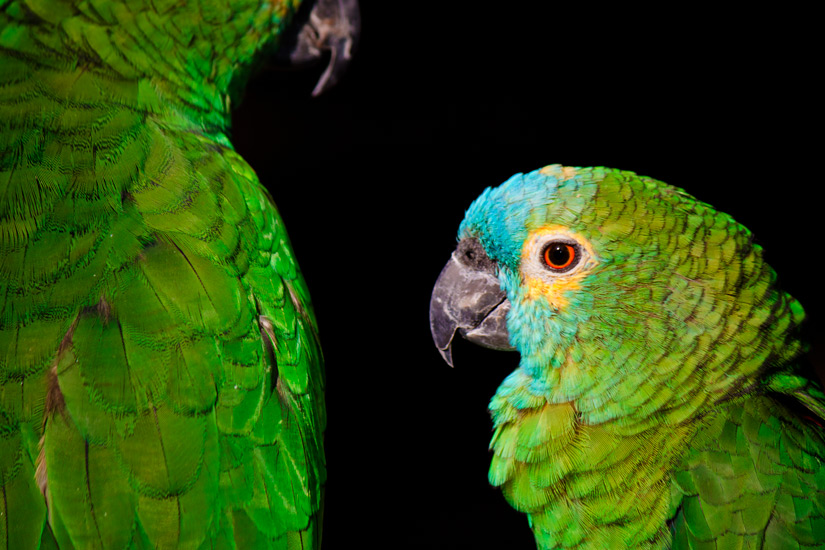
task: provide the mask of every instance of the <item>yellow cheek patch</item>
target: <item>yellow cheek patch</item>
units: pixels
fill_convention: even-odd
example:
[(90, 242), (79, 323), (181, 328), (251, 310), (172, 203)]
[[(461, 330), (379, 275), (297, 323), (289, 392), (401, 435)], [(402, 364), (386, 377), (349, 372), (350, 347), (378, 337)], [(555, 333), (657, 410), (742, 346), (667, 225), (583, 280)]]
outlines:
[[(574, 233), (564, 226), (553, 224), (544, 226), (532, 232), (526, 241), (522, 251), (521, 268), (523, 279), (527, 290), (526, 295), (527, 300), (534, 300), (540, 297), (544, 297), (552, 307), (558, 310), (568, 306), (569, 300), (564, 296), (567, 292), (581, 289), (580, 281), (588, 275), (597, 262), (593, 249), (588, 241)], [(541, 264), (541, 249), (550, 240), (555, 237), (573, 241), (579, 244), (583, 255), (577, 268), (570, 273), (552, 274)]]
[(541, 279), (531, 277), (526, 279), (526, 283), (528, 290), (527, 295), (527, 299), (532, 300), (542, 296), (546, 298), (549, 304), (556, 309), (562, 309), (568, 305), (568, 301), (564, 294), (567, 291), (580, 289), (579, 281), (581, 277), (566, 279), (562, 279), (549, 283)]

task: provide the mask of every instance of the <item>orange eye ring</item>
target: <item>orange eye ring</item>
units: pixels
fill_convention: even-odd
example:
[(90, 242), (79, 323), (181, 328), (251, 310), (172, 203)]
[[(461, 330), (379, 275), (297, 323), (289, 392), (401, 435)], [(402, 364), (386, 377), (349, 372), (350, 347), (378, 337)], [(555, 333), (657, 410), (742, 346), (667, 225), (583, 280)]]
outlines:
[(543, 259), (546, 266), (552, 270), (558, 272), (563, 272), (572, 268), (579, 261), (578, 246), (566, 242), (556, 241), (550, 243), (544, 248)]

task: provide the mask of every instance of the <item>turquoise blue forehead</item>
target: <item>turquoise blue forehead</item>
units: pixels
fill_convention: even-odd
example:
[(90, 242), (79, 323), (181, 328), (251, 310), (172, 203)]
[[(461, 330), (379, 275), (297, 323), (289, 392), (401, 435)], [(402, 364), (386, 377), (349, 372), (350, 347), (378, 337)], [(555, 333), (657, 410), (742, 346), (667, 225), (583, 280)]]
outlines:
[(492, 259), (514, 266), (519, 262), (522, 245), (528, 234), (528, 223), (533, 216), (547, 210), (547, 206), (553, 202), (559, 182), (556, 176), (536, 170), (527, 174), (516, 174), (496, 188), (488, 188), (471, 204), (459, 229), (459, 239), (468, 236), (474, 236), (480, 240), (487, 253)]

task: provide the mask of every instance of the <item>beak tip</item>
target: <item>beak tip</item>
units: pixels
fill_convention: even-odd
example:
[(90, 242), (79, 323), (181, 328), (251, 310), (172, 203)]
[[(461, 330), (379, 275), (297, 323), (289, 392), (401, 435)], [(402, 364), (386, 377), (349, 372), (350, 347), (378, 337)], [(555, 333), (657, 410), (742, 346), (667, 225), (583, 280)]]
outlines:
[(454, 368), (454, 364), (453, 364), (451, 352), (451, 348), (449, 346), (445, 349), (438, 349), (441, 356), (444, 360), (449, 366), (449, 367)]

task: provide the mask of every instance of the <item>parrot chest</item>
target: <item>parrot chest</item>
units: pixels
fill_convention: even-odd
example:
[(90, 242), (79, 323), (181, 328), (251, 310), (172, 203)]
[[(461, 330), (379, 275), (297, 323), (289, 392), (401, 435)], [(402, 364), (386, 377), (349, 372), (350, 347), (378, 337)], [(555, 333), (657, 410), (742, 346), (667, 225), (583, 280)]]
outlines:
[(544, 403), (524, 408), (513, 407), (513, 400), (502, 401), (498, 394), (490, 406), (497, 425), (491, 446), (494, 452), (489, 475), (492, 484), (500, 487), (512, 507), (529, 514), (539, 548), (609, 548), (626, 546), (629, 540), (635, 548), (661, 548), (667, 546), (670, 536), (667, 520), (672, 516), (671, 476), (673, 467), (681, 458), (696, 428), (694, 424), (679, 426), (653, 426), (639, 431), (618, 422), (589, 425), (583, 424), (574, 403)]

